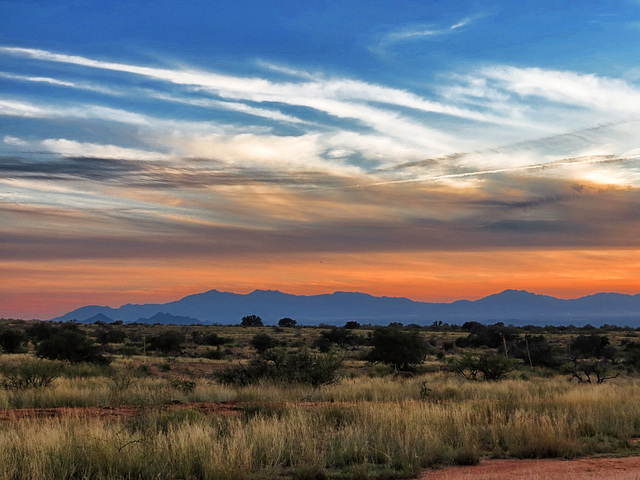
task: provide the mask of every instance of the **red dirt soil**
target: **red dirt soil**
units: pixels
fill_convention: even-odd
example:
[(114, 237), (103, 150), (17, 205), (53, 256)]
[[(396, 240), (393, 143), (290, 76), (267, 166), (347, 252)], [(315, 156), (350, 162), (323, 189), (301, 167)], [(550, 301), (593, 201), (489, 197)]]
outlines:
[(170, 412), (172, 411), (190, 409), (209, 415), (235, 416), (241, 415), (242, 411), (236, 403), (232, 402), (224, 402), (220, 403), (191, 403), (164, 405), (159, 407), (131, 406), (105, 407), (65, 407), (43, 408), (12, 409), (0, 410), (0, 420), (13, 420), (39, 418), (79, 417), (84, 418), (90, 417), (95, 418), (129, 418), (133, 417), (146, 408), (155, 408)]
[(626, 457), (622, 458), (585, 458), (573, 460), (542, 459), (532, 460), (482, 460), (478, 466), (448, 467), (441, 470), (430, 470), (423, 473), (417, 480), (574, 480), (581, 479), (616, 480), (640, 480), (640, 457)]
[[(159, 405), (155, 406), (127, 405), (112, 407), (58, 407), (14, 409), (0, 409), (0, 421), (7, 420), (15, 420), (39, 418), (51, 418), (74, 417), (86, 418), (90, 417), (97, 418), (131, 418), (147, 409), (158, 410), (168, 412), (179, 410), (195, 410), (206, 415), (237, 416), (241, 415), (244, 408), (252, 404), (230, 401), (217, 403), (207, 402), (182, 403)], [(326, 406), (333, 406), (348, 407), (354, 404), (347, 402), (319, 402), (277, 403), (273, 402), (261, 405), (274, 407), (292, 405), (296, 405), (306, 409), (311, 409)]]

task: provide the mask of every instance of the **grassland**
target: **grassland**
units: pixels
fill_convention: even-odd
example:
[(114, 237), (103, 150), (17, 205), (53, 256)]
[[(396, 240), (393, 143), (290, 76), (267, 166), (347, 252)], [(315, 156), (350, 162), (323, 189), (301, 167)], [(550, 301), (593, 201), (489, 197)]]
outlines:
[[(566, 371), (536, 366), (527, 360), (513, 360), (514, 368), (500, 381), (470, 381), (454, 373), (451, 363), (465, 354), (483, 354), (489, 347), (450, 348), (450, 344), (470, 334), (462, 329), (415, 329), (411, 332), (429, 341), (433, 349), (409, 376), (394, 376), (391, 367), (362, 360), (371, 348), (365, 341), (371, 330), (362, 328), (352, 332), (364, 341), (354, 346), (330, 346), (344, 358), (338, 380), (321, 386), (265, 379), (248, 385), (222, 384), (215, 372), (249, 363), (257, 355), (250, 343), (257, 333), (266, 333), (279, 341), (275, 348), (293, 350), (307, 348), (315, 352), (318, 339), (326, 328), (277, 328), (125, 326), (79, 326), (97, 340), (101, 328), (125, 328), (126, 340), (101, 346), (111, 360), (110, 366), (36, 359), (33, 343), (24, 344), (24, 352), (0, 355), (0, 367), (4, 373), (30, 363), (57, 372), (49, 387), (17, 387), (6, 384), (0, 391), (0, 406), (6, 414), (0, 421), (0, 479), (386, 479), (415, 477), (423, 468), (476, 463), (481, 458), (570, 458), (586, 455), (640, 455), (636, 439), (640, 437), (640, 380), (625, 355), (625, 346), (636, 339), (636, 331), (625, 329), (605, 331), (561, 330), (544, 333), (560, 350), (582, 334), (606, 336), (618, 352), (609, 368), (613, 378), (601, 383), (580, 383)], [(167, 355), (148, 349), (145, 339), (169, 330), (180, 331), (186, 339), (180, 350)], [(222, 358), (208, 358), (213, 347), (192, 341), (213, 333), (225, 339)], [(223, 404), (229, 408), (219, 411), (202, 409), (202, 404)], [(5, 328), (29, 328), (27, 323), (5, 322)], [(35, 408), (60, 408), (36, 414)], [(70, 407), (96, 407), (79, 410), (61, 410)]]

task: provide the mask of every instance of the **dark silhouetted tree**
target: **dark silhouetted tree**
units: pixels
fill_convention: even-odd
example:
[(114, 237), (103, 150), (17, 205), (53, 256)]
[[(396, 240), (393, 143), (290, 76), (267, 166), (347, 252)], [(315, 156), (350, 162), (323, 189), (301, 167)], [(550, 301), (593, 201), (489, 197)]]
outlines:
[(496, 381), (500, 380), (513, 369), (513, 362), (503, 355), (490, 352), (487, 352), (480, 355), (474, 355), (466, 354), (454, 360), (451, 364), (451, 369), (456, 373), (470, 380), (478, 380), (481, 378), (488, 381)]
[(300, 350), (290, 351), (280, 348), (266, 350), (255, 358), (246, 366), (234, 367), (217, 372), (215, 376), (221, 383), (240, 385), (246, 385), (266, 381), (289, 384), (293, 383), (306, 384), (316, 387), (332, 383), (338, 379), (338, 371), (344, 359), (333, 354), (315, 353), (305, 348)]
[(27, 334), (34, 344), (37, 344), (39, 341), (49, 339), (53, 333), (56, 332), (59, 327), (55, 324), (49, 322), (43, 321), (34, 321), (26, 330)]
[(374, 347), (367, 356), (367, 360), (374, 362), (378, 362), (390, 364), (397, 370), (411, 371), (415, 366), (423, 362), (430, 347), (421, 336), (411, 331), (404, 331), (397, 328), (382, 327), (375, 329), (370, 338), (370, 344)]
[(574, 339), (569, 348), (569, 352), (571, 359), (570, 363), (566, 367), (566, 372), (571, 378), (575, 378), (581, 383), (591, 383), (595, 380), (599, 384), (607, 380), (618, 376), (620, 372), (615, 372), (618, 352), (616, 348), (610, 344), (608, 337), (598, 335), (594, 333), (589, 335), (580, 335)]
[(241, 326), (250, 327), (256, 327), (263, 326), (262, 318), (256, 315), (248, 315), (241, 318)]
[(18, 353), (24, 351), (24, 348), (28, 341), (28, 338), (24, 331), (10, 328), (7, 328), (0, 331), (0, 350), (6, 353)]
[(149, 339), (149, 347), (152, 349), (157, 350), (165, 354), (176, 353), (180, 353), (182, 349), (182, 345), (185, 341), (185, 336), (178, 332), (174, 331), (167, 331)]
[(48, 339), (42, 340), (36, 345), (36, 355), (43, 358), (68, 361), (72, 363), (87, 362), (101, 364), (108, 364), (109, 360), (102, 355), (100, 347), (87, 335), (76, 328), (64, 326), (50, 336)]
[(264, 353), (267, 350), (275, 347), (279, 345), (279, 342), (269, 335), (265, 333), (257, 333), (250, 341), (250, 345), (260, 354)]
[(297, 322), (289, 317), (284, 317), (286, 318), (281, 318), (278, 322), (278, 327), (288, 328), (297, 326)]

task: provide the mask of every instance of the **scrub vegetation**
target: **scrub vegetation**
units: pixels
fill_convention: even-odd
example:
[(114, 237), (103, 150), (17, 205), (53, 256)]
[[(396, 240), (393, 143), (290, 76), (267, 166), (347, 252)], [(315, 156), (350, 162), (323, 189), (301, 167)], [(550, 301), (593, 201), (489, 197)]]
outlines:
[(394, 479), (415, 477), (424, 468), (477, 463), (480, 458), (572, 458), (585, 455), (640, 455), (637, 439), (640, 435), (640, 333), (632, 329), (613, 327), (512, 327), (501, 324), (487, 326), (472, 322), (457, 326), (443, 324), (376, 327), (350, 322), (343, 327), (300, 327), (290, 318), (276, 326), (261, 326), (255, 321), (236, 326), (53, 323), (1, 320), (0, 341), (6, 338), (0, 364), (0, 479)]

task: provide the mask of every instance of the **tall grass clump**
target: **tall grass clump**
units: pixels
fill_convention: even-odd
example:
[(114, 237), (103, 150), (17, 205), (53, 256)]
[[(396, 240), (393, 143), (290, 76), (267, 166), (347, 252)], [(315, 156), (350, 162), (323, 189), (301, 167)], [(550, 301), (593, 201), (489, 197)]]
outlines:
[(640, 407), (634, 400), (640, 393), (640, 385), (633, 381), (618, 381), (605, 385), (582, 386), (552, 382), (547, 389), (535, 384), (514, 383), (491, 390), (476, 382), (477, 391), (463, 384), (444, 379), (431, 382), (434, 398), (371, 402), (365, 401), (310, 404), (306, 402), (245, 403), (246, 414), (233, 417), (209, 416), (190, 410), (173, 412), (151, 405), (132, 418), (117, 421), (86, 418), (70, 418), (54, 420), (17, 420), (0, 422), (0, 480), (72, 478), (113, 479), (164, 479), (187, 478), (207, 479), (360, 478), (410, 478), (426, 467), (455, 464), (474, 464), (482, 456), (530, 458), (553, 457), (569, 458), (580, 455), (613, 452), (632, 447), (631, 438), (640, 434)]

